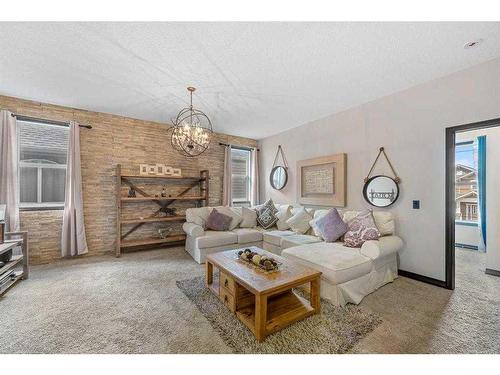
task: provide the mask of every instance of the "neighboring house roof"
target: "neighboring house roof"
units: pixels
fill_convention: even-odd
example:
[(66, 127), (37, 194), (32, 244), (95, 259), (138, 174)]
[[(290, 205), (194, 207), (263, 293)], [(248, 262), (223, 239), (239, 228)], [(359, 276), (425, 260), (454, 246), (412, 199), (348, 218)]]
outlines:
[[(18, 121), (19, 132), (20, 136), (20, 147), (27, 149), (48, 151), (58, 153), (65, 153), (67, 150), (69, 132), (67, 128), (62, 128), (56, 125), (36, 124), (36, 127), (31, 123), (22, 121)], [(62, 131), (64, 129), (67, 131)]]
[(457, 164), (456, 167), (456, 169), (462, 169), (468, 172), (476, 172), (476, 169), (472, 167), (465, 165), (461, 164)]
[(477, 182), (477, 170), (471, 167), (459, 164), (456, 167), (457, 170), (461, 169), (463, 173), (461, 174), (456, 173), (456, 182), (460, 184), (461, 183), (463, 183), (467, 184), (472, 182), (473, 183)]
[(455, 200), (459, 200), (464, 198), (475, 197), (477, 198), (478, 196), (477, 192), (472, 190), (462, 195), (455, 198)]

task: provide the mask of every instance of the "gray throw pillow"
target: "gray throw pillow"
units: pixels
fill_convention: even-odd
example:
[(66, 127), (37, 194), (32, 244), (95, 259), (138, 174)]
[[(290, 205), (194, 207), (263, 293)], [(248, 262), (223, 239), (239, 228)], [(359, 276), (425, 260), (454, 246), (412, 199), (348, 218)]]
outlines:
[(334, 209), (329, 210), (327, 214), (317, 220), (315, 224), (322, 238), (327, 242), (333, 242), (337, 240), (349, 230), (348, 226), (342, 219), (336, 208), (332, 208)]
[(268, 207), (263, 211), (260, 212), (257, 217), (257, 221), (262, 228), (267, 229), (273, 226), (278, 220), (278, 219), (275, 214), (275, 211)]
[(206, 229), (217, 231), (228, 231), (232, 220), (232, 217), (221, 213), (219, 212), (215, 209), (213, 209), (207, 219), (206, 224)]
[(276, 216), (278, 209), (274, 205), (272, 199), (268, 199), (264, 204), (257, 207), (255, 209), (257, 213), (257, 221), (262, 228), (267, 229), (273, 226), (278, 220)]
[(265, 211), (267, 209), (269, 209), (274, 212), (272, 213), (277, 213), (278, 211), (273, 202), (272, 199), (269, 199), (262, 205), (256, 207), (255, 209), (257, 213), (257, 215), (259, 215)]

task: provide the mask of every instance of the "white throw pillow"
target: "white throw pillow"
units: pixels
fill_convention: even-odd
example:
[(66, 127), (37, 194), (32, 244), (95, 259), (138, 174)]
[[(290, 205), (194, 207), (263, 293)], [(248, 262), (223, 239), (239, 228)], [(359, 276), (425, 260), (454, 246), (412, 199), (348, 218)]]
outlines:
[(278, 212), (274, 215), (278, 218), (278, 220), (276, 224), (279, 231), (280, 229), (281, 231), (286, 230), (290, 228), (289, 224), (286, 221), (293, 216), (292, 213), (291, 206), (287, 205), (282, 205), (278, 208)]
[(219, 207), (215, 207), (216, 210), (221, 213), (229, 216), (233, 219), (232, 220), (229, 226), (229, 230), (232, 230), (236, 228), (240, 223), (243, 219), (237, 212), (237, 210), (227, 206), (221, 206)]
[(242, 220), (240, 224), (241, 229), (242, 228), (253, 228), (257, 226), (257, 214), (255, 210), (244, 207), (242, 207)]
[(312, 219), (312, 216), (303, 208), (296, 210), (295, 214), (285, 222), (290, 226), (291, 230), (297, 233), (302, 234), (306, 233), (310, 227), (309, 223)]

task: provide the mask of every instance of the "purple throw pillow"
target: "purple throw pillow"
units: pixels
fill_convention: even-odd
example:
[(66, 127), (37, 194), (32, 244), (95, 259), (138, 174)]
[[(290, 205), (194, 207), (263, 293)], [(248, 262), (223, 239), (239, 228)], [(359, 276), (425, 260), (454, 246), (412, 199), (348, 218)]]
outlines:
[(317, 228), (321, 236), (327, 242), (334, 242), (347, 232), (348, 226), (342, 219), (336, 208), (333, 208), (325, 215), (317, 220), (316, 223)]
[(373, 216), (371, 211), (367, 210), (359, 214), (353, 219), (348, 222), (348, 230), (344, 236), (344, 245), (348, 247), (361, 247), (363, 243), (369, 240), (376, 240), (380, 237), (380, 233), (378, 229), (375, 224)]
[(218, 231), (226, 231), (229, 229), (231, 221), (232, 221), (232, 217), (221, 213), (219, 212), (215, 209), (213, 209), (209, 215), (206, 222), (206, 228), (211, 230)]

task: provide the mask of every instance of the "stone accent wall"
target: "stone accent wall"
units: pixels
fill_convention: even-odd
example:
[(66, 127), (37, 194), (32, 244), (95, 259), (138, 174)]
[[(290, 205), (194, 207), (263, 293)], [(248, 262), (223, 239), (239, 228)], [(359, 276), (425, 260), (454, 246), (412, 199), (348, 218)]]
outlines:
[[(208, 168), (210, 175), (210, 205), (220, 205), (222, 198), (222, 180), (224, 156), (224, 148), (218, 145), (219, 142), (236, 144), (254, 147), (258, 144), (255, 140), (215, 133), (210, 149), (199, 158), (186, 158), (177, 153), (171, 146), (167, 124), (139, 120), (108, 114), (88, 111), (42, 103), (4, 96), (0, 96), (0, 108), (9, 110), (15, 113), (37, 118), (62, 121), (75, 120), (82, 124), (91, 124), (93, 129), (81, 128), (81, 151), (84, 209), (86, 233), (89, 250), (88, 256), (114, 253), (116, 234), (116, 201), (115, 197), (116, 165), (121, 163), (123, 173), (131, 172), (138, 173), (140, 163), (152, 164), (159, 163), (166, 164), (181, 168), (183, 175), (198, 175), (200, 170)], [(21, 211), (21, 228), (29, 231), (31, 259), (33, 264), (47, 263), (60, 258), (60, 241), (62, 221), (62, 211)], [(150, 211), (145, 207), (135, 206), (138, 211), (149, 212), (155, 207), (152, 203)], [(178, 206), (189, 207), (188, 203)], [(148, 230), (155, 230), (154, 226)]]

